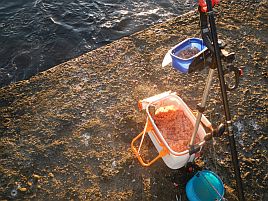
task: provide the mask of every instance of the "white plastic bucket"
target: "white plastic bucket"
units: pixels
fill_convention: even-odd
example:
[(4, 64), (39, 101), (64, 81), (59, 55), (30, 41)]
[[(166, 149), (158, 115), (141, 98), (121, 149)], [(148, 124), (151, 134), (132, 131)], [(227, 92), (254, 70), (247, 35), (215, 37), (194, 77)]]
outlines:
[[(171, 94), (167, 97), (159, 100), (155, 102), (151, 102), (147, 107), (146, 111), (149, 118), (153, 126), (154, 130), (154, 131), (149, 131), (148, 133), (158, 152), (159, 152), (164, 148), (160, 145), (159, 141), (163, 141), (162, 142), (168, 150), (169, 152), (168, 154), (162, 157), (163, 160), (168, 167), (172, 169), (177, 169), (183, 167), (187, 162), (191, 161), (195, 158), (195, 154), (194, 153), (191, 157), (189, 154), (189, 150), (188, 149), (181, 152), (177, 152), (171, 149), (171, 148), (166, 141), (158, 128), (149, 112), (149, 106), (152, 105), (157, 108), (165, 106), (172, 105), (183, 110), (186, 116), (191, 122), (193, 126), (194, 127), (196, 119), (190, 109), (184, 102), (180, 97), (173, 94)], [(197, 134), (199, 137), (201, 141), (199, 144), (201, 147), (205, 143), (204, 138), (206, 133), (202, 125), (200, 124)], [(189, 142), (191, 138), (191, 136), (190, 135), (189, 138)], [(155, 131), (155, 133), (151, 133), (154, 132)]]
[[(144, 166), (149, 166), (161, 157), (165, 163), (169, 168), (174, 169), (178, 169), (184, 166), (188, 162), (193, 161), (195, 154), (189, 155), (189, 150), (187, 149), (181, 152), (177, 152), (171, 149), (166, 140), (156, 125), (153, 118), (150, 114), (149, 109), (150, 106), (154, 106), (156, 110), (157, 109), (164, 106), (168, 106), (172, 105), (176, 108), (180, 108), (186, 116), (190, 121), (194, 127), (196, 120), (195, 116), (190, 109), (184, 102), (181, 98), (174, 93), (168, 92), (164, 92), (164, 93), (145, 99), (139, 102), (140, 109), (145, 109), (148, 116), (145, 128), (139, 135), (132, 140), (131, 147), (140, 162)], [(159, 155), (150, 162), (146, 163), (141, 157), (140, 153), (140, 147), (143, 142), (144, 134), (148, 133), (151, 140), (159, 153)], [(206, 134), (204, 127), (200, 123), (197, 134), (200, 140), (199, 146), (200, 144), (201, 148), (205, 143), (204, 138)], [(211, 128), (211, 124), (206, 117), (202, 115), (201, 121), (206, 127)], [(140, 145), (139, 150), (135, 149), (134, 142), (141, 138), (142, 138)], [(189, 141), (190, 143), (191, 136), (189, 136)]]

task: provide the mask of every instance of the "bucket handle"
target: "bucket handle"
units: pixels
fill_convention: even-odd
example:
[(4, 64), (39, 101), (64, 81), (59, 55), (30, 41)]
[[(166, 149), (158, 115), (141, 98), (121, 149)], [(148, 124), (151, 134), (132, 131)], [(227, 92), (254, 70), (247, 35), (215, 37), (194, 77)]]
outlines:
[[(149, 120), (147, 118), (147, 121), (144, 130), (133, 139), (131, 143), (131, 148), (137, 158), (141, 164), (143, 166), (148, 167), (152, 165), (154, 163), (159, 159), (166, 155), (168, 152), (168, 151), (165, 147), (160, 144), (163, 148), (155, 158), (148, 162), (145, 162), (143, 158), (141, 157), (140, 152), (141, 147), (143, 143), (143, 141), (145, 134), (149, 132), (149, 131), (153, 131), (153, 129), (153, 128)], [(136, 149), (135, 145), (134, 147), (134, 143), (140, 138), (142, 138), (141, 142), (138, 149)], [(155, 137), (158, 140), (156, 135), (152, 132), (152, 133)]]

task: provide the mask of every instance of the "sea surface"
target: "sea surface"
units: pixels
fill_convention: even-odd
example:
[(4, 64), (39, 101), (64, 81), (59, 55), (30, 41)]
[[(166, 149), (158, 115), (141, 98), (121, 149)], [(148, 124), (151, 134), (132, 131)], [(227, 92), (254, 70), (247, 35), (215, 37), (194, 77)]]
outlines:
[(159, 23), (184, 13), (192, 9), (193, 4), (193, 0), (0, 0), (0, 87), (2, 87), (21, 80), (28, 79), (32, 76), (38, 73), (70, 59), (109, 43), (122, 37), (144, 29), (153, 24)]

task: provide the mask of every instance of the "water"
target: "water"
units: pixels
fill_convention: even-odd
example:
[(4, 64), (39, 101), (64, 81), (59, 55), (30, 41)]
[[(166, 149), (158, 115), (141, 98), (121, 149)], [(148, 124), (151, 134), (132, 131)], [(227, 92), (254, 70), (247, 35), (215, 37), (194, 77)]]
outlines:
[(186, 0), (100, 0), (4, 0), (0, 0), (0, 87), (1, 87), (20, 80), (27, 79), (39, 72), (46, 70), (56, 65), (113, 41), (122, 37), (143, 29), (153, 24), (158, 23), (181, 14), (191, 9), (191, 4)]

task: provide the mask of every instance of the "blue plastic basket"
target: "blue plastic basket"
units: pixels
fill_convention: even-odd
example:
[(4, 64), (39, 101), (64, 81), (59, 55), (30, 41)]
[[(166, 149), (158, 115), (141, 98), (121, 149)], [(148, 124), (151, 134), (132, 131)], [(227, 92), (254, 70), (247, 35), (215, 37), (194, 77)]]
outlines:
[(224, 195), (224, 186), (220, 178), (213, 172), (206, 170), (202, 170), (204, 171), (199, 171), (194, 177), (189, 180), (186, 186), (186, 190), (187, 198), (191, 201), (209, 201), (222, 200), (222, 199)]
[[(203, 44), (203, 40), (198, 38), (188, 38), (177, 45), (173, 48), (171, 49), (171, 53), (170, 53), (172, 60), (172, 66), (176, 69), (183, 73), (188, 73), (189, 67), (192, 62), (194, 59), (194, 58), (203, 53), (203, 52), (207, 50), (207, 47)], [(181, 57), (176, 56), (179, 52), (192, 47), (196, 47), (199, 51), (197, 54), (187, 59), (179, 58)]]

